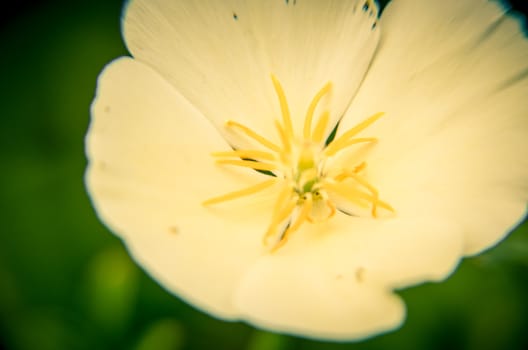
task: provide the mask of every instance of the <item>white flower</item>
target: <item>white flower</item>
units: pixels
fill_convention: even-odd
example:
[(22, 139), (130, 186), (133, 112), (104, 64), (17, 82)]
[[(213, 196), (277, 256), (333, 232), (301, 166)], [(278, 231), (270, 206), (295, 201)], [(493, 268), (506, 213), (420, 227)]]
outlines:
[[(125, 241), (133, 257), (162, 285), (195, 306), (226, 320), (242, 319), (262, 328), (317, 338), (343, 340), (359, 339), (397, 327), (405, 316), (404, 304), (392, 291), (423, 282), (441, 280), (450, 274), (463, 256), (476, 254), (500, 241), (525, 215), (528, 192), (528, 41), (523, 37), (518, 19), (508, 16), (497, 2), (481, 0), (393, 0), (377, 23), (377, 8), (371, 1), (269, 0), (192, 1), (188, 0), (131, 0), (126, 10), (123, 29), (126, 43), (134, 58), (118, 58), (101, 73), (87, 140), (88, 157), (87, 186), (101, 219)], [(325, 141), (339, 120), (337, 136), (326, 148)]]

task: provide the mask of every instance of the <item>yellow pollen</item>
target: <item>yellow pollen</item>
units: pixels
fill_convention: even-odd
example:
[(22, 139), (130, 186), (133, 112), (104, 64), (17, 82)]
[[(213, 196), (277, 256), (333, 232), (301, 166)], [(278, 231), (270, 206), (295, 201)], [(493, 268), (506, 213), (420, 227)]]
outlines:
[(395, 212), (391, 205), (380, 199), (378, 188), (369, 183), (363, 171), (366, 167), (366, 162), (359, 162), (337, 172), (330, 172), (326, 167), (326, 160), (354, 145), (365, 143), (375, 145), (379, 140), (374, 137), (355, 137), (360, 133), (382, 117), (384, 113), (376, 113), (340, 135), (327, 145), (324, 138), (329, 132), (330, 113), (326, 109), (321, 113), (314, 126), (314, 115), (323, 97), (331, 98), (332, 83), (328, 82), (317, 92), (307, 109), (301, 134), (295, 135), (287, 99), (282, 86), (277, 78), (272, 73), (271, 78), (281, 112), (281, 118), (274, 121), (280, 144), (275, 143), (244, 125), (234, 121), (228, 121), (225, 125), (256, 144), (255, 149), (239, 149), (211, 153), (219, 165), (244, 167), (260, 172), (259, 176), (273, 176), (264, 181), (251, 186), (205, 200), (202, 205), (212, 205), (249, 196), (273, 187), (280, 188), (272, 211), (270, 223), (263, 236), (263, 244), (270, 247), (270, 252), (275, 252), (285, 244), (289, 239), (305, 222), (314, 223), (324, 222), (337, 214), (339, 209), (334, 201), (336, 195), (361, 208), (370, 208), (370, 215), (377, 219), (379, 209)]

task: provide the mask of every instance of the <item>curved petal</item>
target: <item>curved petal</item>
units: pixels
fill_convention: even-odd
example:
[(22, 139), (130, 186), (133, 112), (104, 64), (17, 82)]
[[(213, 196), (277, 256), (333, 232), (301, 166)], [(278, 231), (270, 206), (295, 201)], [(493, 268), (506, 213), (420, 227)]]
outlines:
[[(456, 121), (452, 121), (449, 126), (433, 135), (421, 146), (398, 156), (388, 152), (382, 154), (380, 149), (379, 156), (384, 158), (373, 159), (372, 170), (373, 177), (379, 177), (378, 183), (386, 185), (386, 194), (395, 197), (403, 197), (410, 201), (409, 205), (414, 202), (415, 207), (433, 205), (432, 210), (439, 210), (445, 215), (444, 220), (453, 220), (463, 225), (465, 237), (465, 254), (475, 254), (495, 244), (525, 217), (528, 194), (528, 163), (523, 152), (528, 146), (527, 134), (528, 128), (526, 117), (528, 110), (521, 102), (528, 88), (528, 80), (523, 83), (524, 87), (515, 85), (460, 113)], [(420, 193), (428, 193), (432, 199), (428, 202), (418, 201), (409, 194), (410, 190)], [(520, 105), (519, 109), (511, 111), (511, 106)], [(392, 163), (387, 161), (388, 157), (395, 159)], [(384, 174), (390, 174), (391, 178), (387, 178)]]
[(390, 293), (391, 289), (432, 280), (444, 279), (458, 263), (463, 243), (459, 228), (447, 223), (431, 224), (432, 219), (425, 216), (417, 218), (404, 212), (397, 218), (385, 220), (374, 220), (367, 218), (350, 217), (340, 213), (326, 223), (307, 225), (294, 235), (287, 244), (273, 255), (262, 259), (248, 272), (235, 296), (235, 303), (245, 317), (262, 327), (320, 338), (347, 340), (362, 338), (397, 327), (404, 317), (404, 308), (398, 297)]
[(296, 334), (318, 339), (339, 340), (356, 340), (396, 328), (401, 324), (405, 315), (405, 307), (399, 298), (379, 286), (357, 283), (353, 280), (332, 276), (310, 264), (306, 265), (299, 259), (280, 259), (271, 258), (261, 261), (254, 267), (253, 271), (242, 283), (236, 294), (236, 304), (246, 318), (259, 327), (281, 332)]
[(235, 136), (222, 128), (229, 118), (241, 122), (271, 138), (275, 137), (273, 118), (280, 118), (280, 110), (269, 74), (274, 74), (282, 84), (289, 102), (295, 129), (299, 130), (310, 102), (314, 95), (330, 80), (334, 85), (328, 106), (335, 121), (340, 117), (357, 89), (369, 64), (378, 42), (377, 9), (364, 7), (365, 1), (320, 1), (316, 0), (298, 1), (273, 0), (269, 1), (249, 1), (135, 0), (130, 2), (124, 17), (124, 34), (128, 48), (135, 58), (150, 65), (164, 77), (209, 119), (213, 121), (230, 142), (237, 144)]
[[(369, 156), (369, 178), (389, 197), (404, 198), (421, 211), (439, 211), (445, 216), (438, 219), (455, 221), (464, 227), (466, 255), (477, 253), (501, 240), (525, 215), (528, 196), (528, 163), (524, 150), (528, 148), (528, 107), (526, 100), (528, 89), (528, 40), (524, 37), (518, 19), (507, 16), (497, 2), (477, 0), (465, 1), (421, 2), (402, 0), (391, 3), (382, 17), (383, 39), (366, 79), (341, 124), (344, 130), (358, 120), (381, 110), (387, 115), (368, 130), (369, 136), (379, 137), (380, 142)], [(431, 200), (423, 201), (415, 197), (416, 192), (426, 194)]]
[(217, 207), (204, 207), (201, 203), (206, 199), (248, 186), (268, 177), (252, 171), (236, 171), (215, 166), (209, 153), (227, 148), (226, 144), (210, 123), (153, 70), (143, 64), (126, 57), (112, 62), (100, 76), (97, 95), (92, 107), (92, 121), (87, 138), (87, 150), (90, 163), (86, 177), (89, 192), (99, 215), (106, 224), (125, 241), (135, 259), (165, 287), (204, 309), (222, 317), (231, 318), (237, 316), (231, 301), (234, 288), (245, 271), (261, 254), (261, 238), (269, 218), (265, 213), (271, 212), (265, 192), (250, 203), (244, 200), (230, 202)]

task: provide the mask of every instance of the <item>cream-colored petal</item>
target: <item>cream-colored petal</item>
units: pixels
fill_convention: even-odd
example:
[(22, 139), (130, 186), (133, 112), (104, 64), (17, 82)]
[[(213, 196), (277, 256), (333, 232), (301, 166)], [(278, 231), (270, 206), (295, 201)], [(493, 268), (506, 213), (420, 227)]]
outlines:
[(242, 315), (261, 327), (319, 338), (347, 340), (364, 338), (397, 327), (404, 317), (404, 308), (398, 297), (390, 293), (391, 289), (444, 278), (455, 268), (461, 254), (463, 241), (460, 229), (448, 222), (441, 222), (431, 225), (433, 218), (409, 216), (404, 212), (397, 218), (375, 220), (368, 218), (352, 217), (339, 213), (332, 220), (316, 225), (307, 224), (292, 236), (289, 242), (272, 255), (259, 261), (246, 276), (235, 296), (235, 303), (240, 308)]
[(266, 214), (271, 212), (265, 192), (251, 201), (242, 199), (218, 206), (204, 207), (201, 201), (271, 178), (253, 171), (239, 171), (214, 165), (210, 152), (229, 149), (214, 127), (152, 69), (143, 64), (128, 58), (121, 58), (108, 65), (99, 78), (97, 95), (92, 107), (92, 121), (87, 138), (87, 151), (90, 164), (86, 176), (88, 190), (99, 215), (108, 226), (125, 241), (133, 257), (166, 288), (203, 309), (221, 317), (232, 318), (237, 314), (230, 300), (239, 279), (262, 251), (261, 238), (269, 218)]
[[(409, 209), (431, 207), (430, 211), (438, 211), (444, 215), (443, 219), (460, 223), (464, 227), (465, 243), (465, 254), (475, 254), (495, 244), (525, 217), (528, 194), (528, 163), (523, 150), (528, 149), (528, 127), (527, 123), (528, 107), (522, 104), (528, 90), (528, 79), (495, 94), (481, 103), (463, 110), (445, 128), (430, 136), (428, 140), (414, 149), (400, 154), (380, 151), (372, 160), (371, 167), (372, 181), (380, 185), (385, 195), (394, 198), (404, 198)], [(430, 196), (430, 201), (420, 201), (413, 193)], [(512, 105), (521, 107), (512, 110)]]
[(270, 76), (272, 72), (282, 84), (289, 102), (295, 129), (300, 132), (307, 108), (314, 95), (330, 80), (333, 84), (332, 95), (322, 101), (317, 113), (329, 107), (333, 121), (339, 119), (362, 80), (378, 41), (378, 29), (375, 25), (377, 8), (363, 9), (365, 1), (321, 1), (317, 0), (299, 1), (272, 0), (268, 1), (252, 1), (132, 0), (126, 10), (124, 20), (124, 34), (128, 48), (135, 58), (150, 65), (164, 77), (208, 118), (214, 122), (232, 143), (239, 144), (234, 134), (225, 132), (224, 121), (231, 119), (244, 123), (268, 137), (277, 139), (272, 119), (280, 118), (280, 110)]
[(379, 286), (358, 283), (353, 279), (328, 275), (326, 271), (322, 270), (316, 265), (306, 264), (301, 259), (282, 259), (270, 258), (259, 262), (251, 274), (243, 282), (236, 296), (236, 305), (242, 310), (244, 317), (257, 326), (270, 330), (324, 340), (357, 340), (393, 329), (400, 325), (405, 315), (404, 305), (399, 298)]
[[(523, 34), (518, 19), (505, 14), (499, 3), (481, 0), (428, 2), (399, 0), (388, 6), (380, 23), (383, 31), (379, 49), (363, 84), (341, 124), (342, 131), (375, 112), (383, 111), (387, 114), (361, 135), (379, 137), (379, 143), (368, 156), (370, 180), (389, 198), (405, 198), (408, 202), (399, 205), (431, 212), (438, 211), (443, 214), (437, 220), (452, 221), (463, 226), (465, 238), (465, 255), (475, 254), (493, 245), (505, 236), (525, 215), (528, 196), (528, 162), (524, 150), (528, 149), (528, 103), (528, 41)], [(420, 201), (421, 194), (432, 200)]]

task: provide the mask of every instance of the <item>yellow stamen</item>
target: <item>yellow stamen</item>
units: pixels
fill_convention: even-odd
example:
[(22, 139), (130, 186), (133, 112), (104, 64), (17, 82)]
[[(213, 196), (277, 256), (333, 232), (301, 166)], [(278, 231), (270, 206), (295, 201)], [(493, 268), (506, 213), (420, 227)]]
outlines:
[(371, 137), (369, 138), (358, 138), (354, 139), (354, 138), (336, 145), (329, 151), (324, 152), (329, 156), (333, 155), (346, 148), (356, 144), (370, 142), (377, 142), (378, 140), (377, 138)]
[(291, 120), (290, 113), (286, 97), (282, 87), (280, 83), (276, 77), (272, 73), (271, 77), (276, 93), (278, 97), (282, 115), (283, 119), (283, 124), (285, 133), (288, 137), (288, 138), (292, 139), (294, 135), (293, 132), (292, 122)]
[(306, 221), (312, 208), (312, 200), (311, 195), (307, 195), (307, 198), (305, 199), (301, 209), (297, 217), (293, 223), (288, 227), (282, 236), (279, 242), (272, 248), (271, 252), (275, 252), (280, 248), (288, 241), (289, 237), (293, 232), (297, 231), (302, 224)]
[(277, 166), (274, 164), (272, 164), (260, 162), (248, 160), (226, 159), (220, 159), (215, 162), (218, 164), (232, 165), (236, 166), (247, 167), (255, 170), (272, 171), (277, 169)]
[(282, 127), (279, 122), (275, 120), (275, 126), (278, 132), (282, 144), (284, 148), (281, 153), (282, 154), (280, 155), (289, 154), (291, 147), (290, 141), (285, 133), (284, 129)]
[(263, 237), (263, 242), (266, 246), (272, 237), (271, 252), (275, 252), (286, 244), (292, 234), (297, 231), (306, 221), (313, 223), (324, 221), (335, 216), (338, 209), (328, 194), (339, 196), (356, 206), (371, 210), (372, 217), (377, 218), (379, 208), (393, 212), (393, 208), (379, 198), (379, 191), (363, 177), (358, 174), (366, 168), (366, 163), (362, 162), (355, 167), (348, 168), (335, 175), (326, 159), (353, 145), (364, 143), (374, 143), (379, 140), (374, 137), (355, 137), (361, 132), (379, 119), (385, 113), (376, 113), (348, 130), (325, 146), (325, 137), (329, 132), (330, 113), (322, 108), (317, 120), (313, 120), (319, 105), (325, 96), (330, 94), (333, 88), (331, 81), (324, 85), (312, 99), (306, 111), (302, 132), (295, 136), (289, 107), (285, 92), (279, 80), (272, 74), (273, 87), (277, 96), (282, 117), (274, 121), (278, 136), (278, 143), (273, 142), (244, 125), (234, 121), (227, 121), (226, 126), (257, 144), (249, 149), (238, 149), (212, 153), (217, 164), (237, 166), (259, 171), (275, 177), (257, 184), (206, 200), (202, 205), (210, 205), (224, 202), (255, 194), (274, 185), (281, 185), (273, 188), (279, 190), (271, 215), (270, 223)]
[(356, 174), (355, 172), (345, 171), (339, 175), (335, 177), (335, 180), (340, 181), (346, 178), (350, 178), (357, 182), (371, 192), (374, 200), (373, 201), (372, 210), (371, 214), (375, 219), (377, 216), (377, 207), (379, 200), (379, 194), (378, 190), (367, 181)]
[(278, 217), (279, 213), (283, 208), (281, 205), (286, 202), (290, 200), (292, 198), (292, 194), (291, 187), (287, 185), (284, 185), (277, 198), (275, 204), (272, 216), (272, 222), (276, 221), (277, 216)]
[(324, 186), (328, 190), (332, 191), (344, 197), (348, 200), (360, 206), (364, 207), (364, 200), (389, 211), (394, 212), (396, 211), (387, 203), (374, 197), (374, 196), (352, 188), (345, 186), (341, 184), (335, 184), (331, 182), (325, 182)]
[(264, 146), (276, 152), (280, 152), (281, 150), (278, 146), (273, 143), (252, 130), (245, 126), (239, 123), (230, 120), (225, 124), (229, 127), (232, 127), (240, 129), (247, 136), (253, 139)]
[(270, 179), (255, 185), (245, 188), (241, 190), (235, 191), (219, 196), (211, 198), (203, 202), (202, 205), (206, 206), (236, 199), (246, 196), (254, 194), (263, 190), (271, 186), (276, 183), (277, 179)]
[(353, 172), (357, 174), (358, 173), (365, 169), (367, 165), (367, 163), (365, 162), (360, 163), (358, 166), (356, 166), (353, 171)]
[[(265, 234), (263, 238), (263, 243), (266, 245), (269, 237), (275, 235), (276, 231), (280, 224), (290, 216), (297, 205), (297, 201), (294, 199), (290, 199), (285, 206), (281, 206), (284, 202), (276, 201), (276, 208), (281, 208), (276, 213), (272, 219), (272, 221)], [(291, 190), (290, 193), (291, 195)]]
[(322, 142), (324, 135), (329, 119), (329, 113), (330, 112), (326, 111), (321, 114), (321, 115), (314, 129), (312, 136), (312, 140), (313, 142), (318, 143)]
[(330, 210), (330, 214), (329, 214), (328, 218), (330, 218), (334, 216), (336, 212), (336, 208), (334, 204), (328, 199), (325, 202), (327, 206), (328, 206)]
[(331, 156), (338, 152), (339, 150), (343, 149), (343, 144), (344, 144), (357, 134), (372, 124), (384, 115), (384, 112), (380, 112), (375, 114), (348, 130), (342, 135), (338, 138), (333, 140), (327, 147), (324, 152), (326, 156)]
[(315, 96), (312, 100), (307, 111), (304, 124), (303, 133), (304, 139), (307, 140), (311, 139), (311, 130), (313, 115), (317, 106), (317, 105), (323, 96), (330, 91), (332, 86), (331, 82), (328, 82)]
[(275, 156), (271, 153), (263, 151), (253, 150), (235, 150), (231, 151), (217, 152), (212, 153), (212, 157), (228, 157), (247, 158), (256, 159), (275, 160)]

